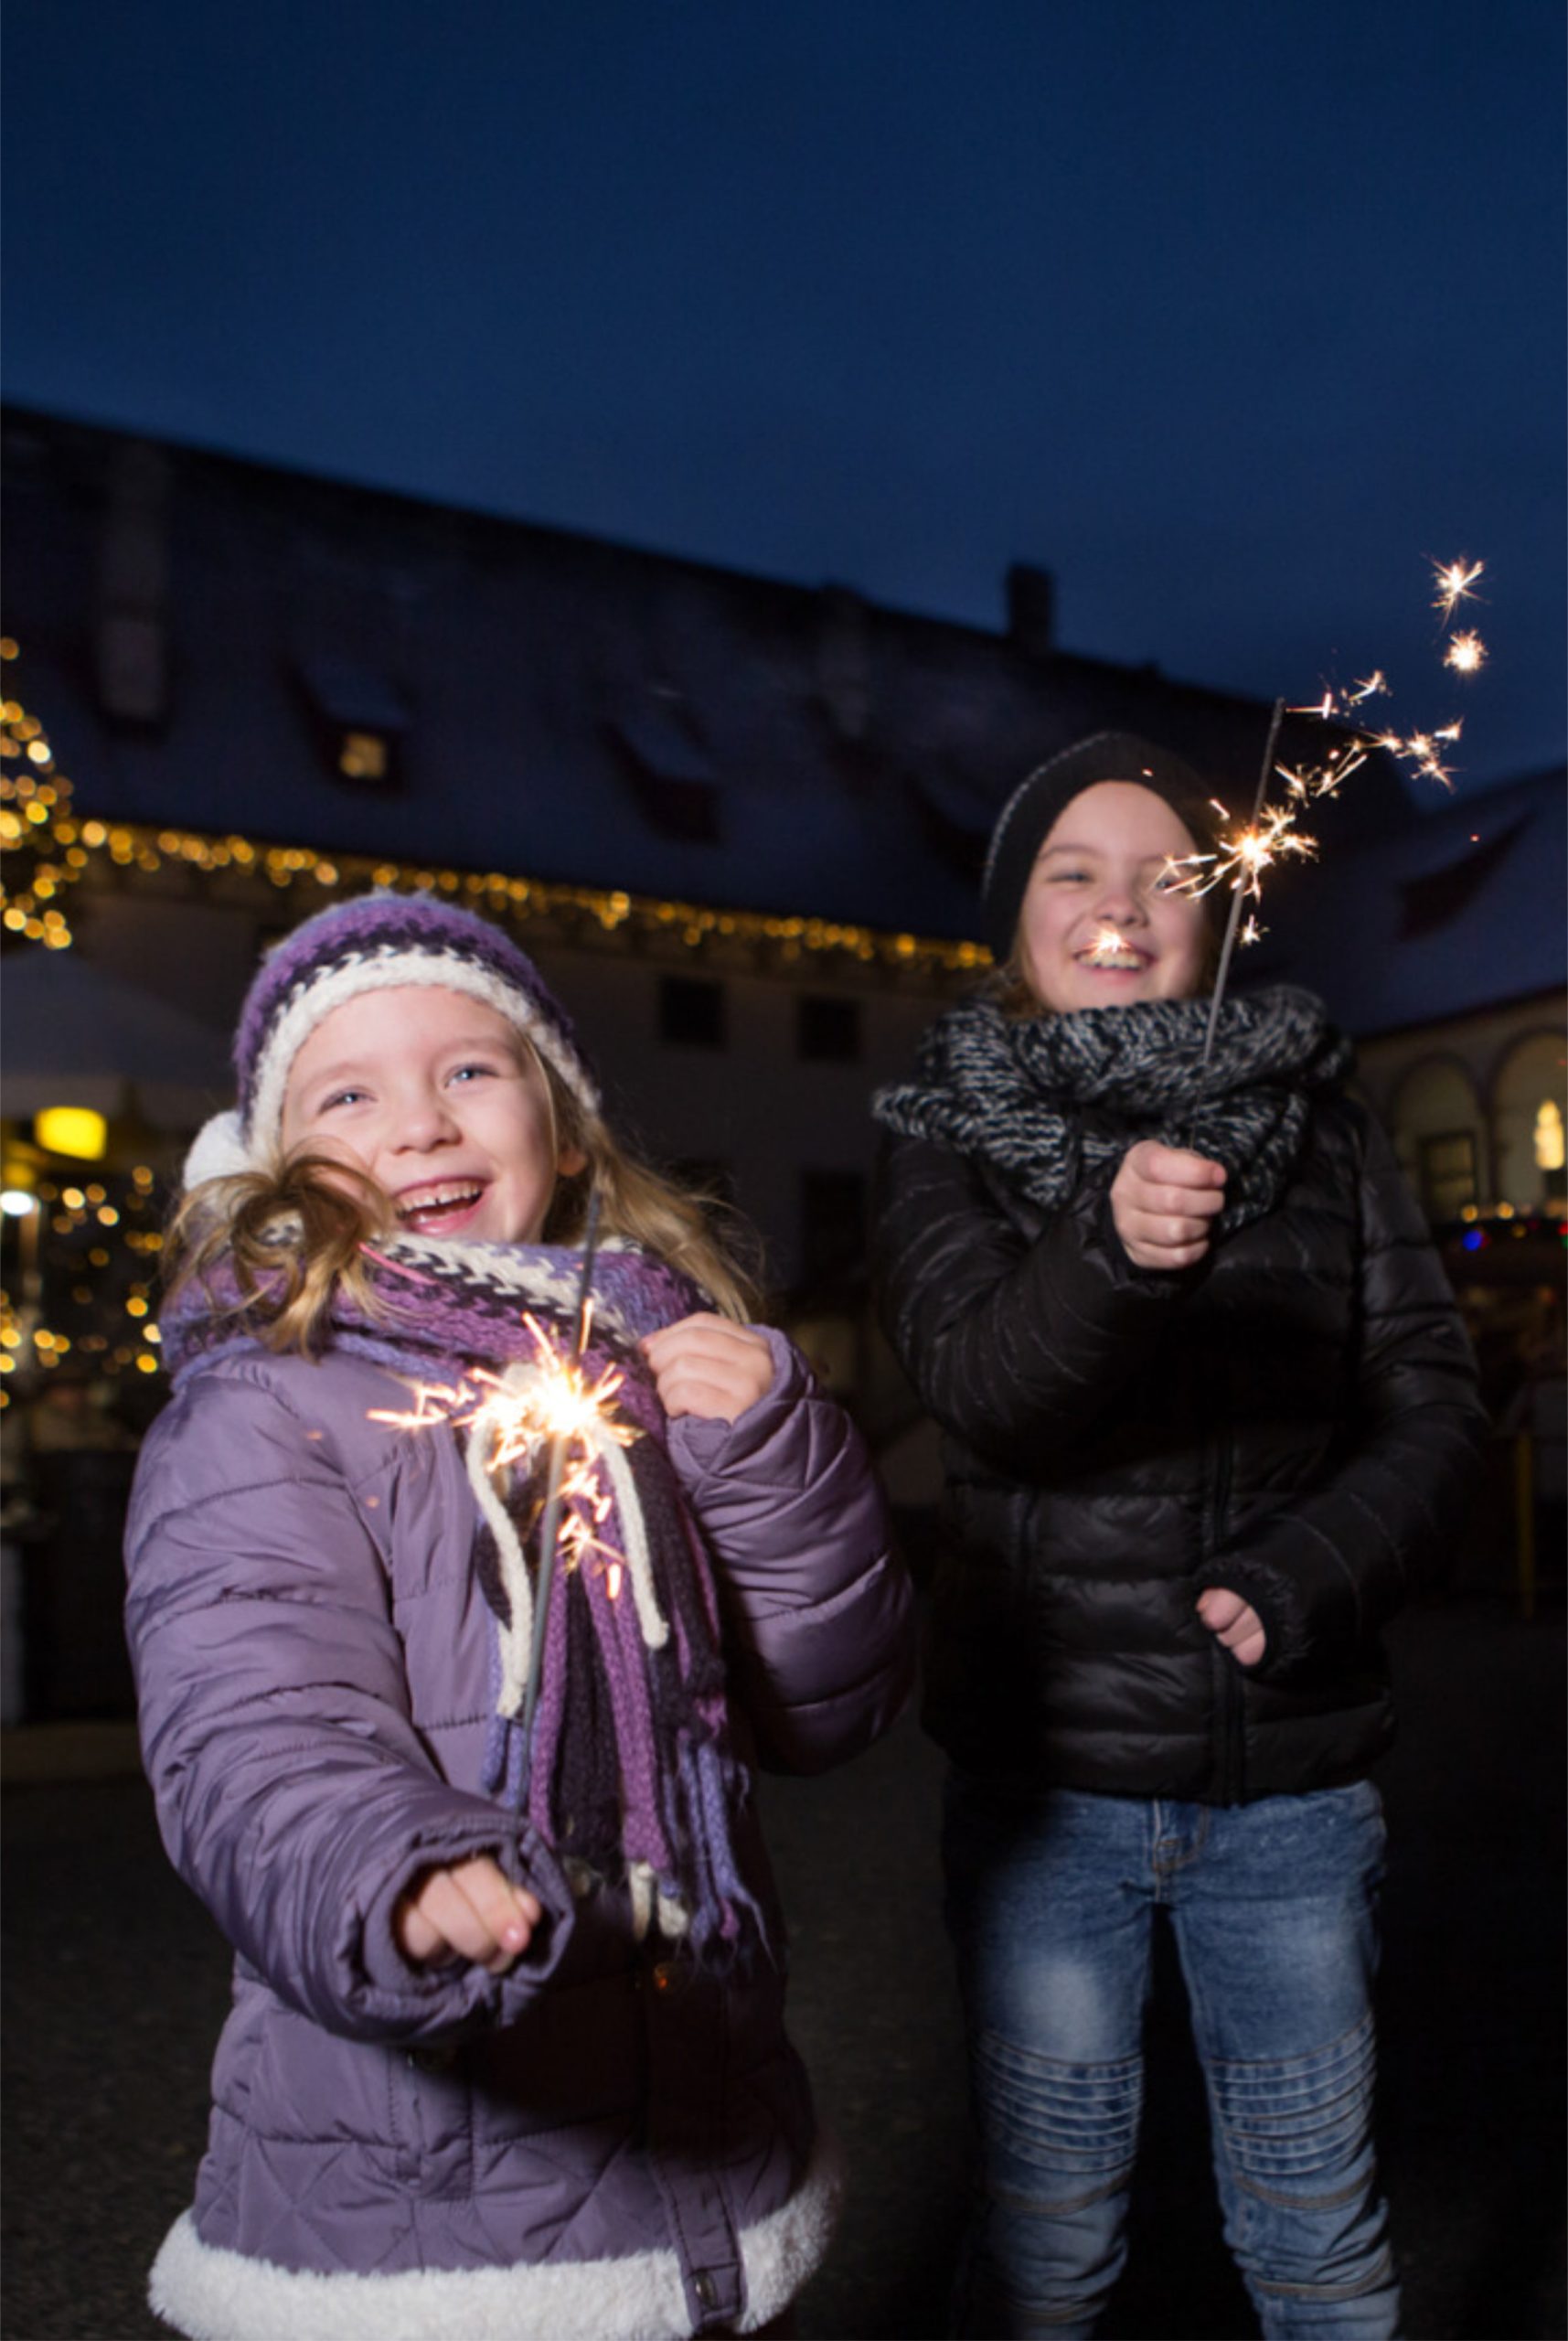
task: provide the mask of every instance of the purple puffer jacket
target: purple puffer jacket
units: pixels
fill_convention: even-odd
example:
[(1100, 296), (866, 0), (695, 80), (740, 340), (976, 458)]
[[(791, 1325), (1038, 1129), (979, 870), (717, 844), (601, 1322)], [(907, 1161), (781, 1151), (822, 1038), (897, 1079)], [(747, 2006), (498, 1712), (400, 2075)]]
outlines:
[[(170, 1855), (237, 1947), (233, 2008), (216, 2056), (212, 2125), (193, 2208), (172, 2229), (152, 2274), (154, 2307), (197, 2341), (653, 2340), (763, 2325), (793, 2297), (826, 2250), (837, 2185), (816, 2135), (807, 2079), (783, 2030), (783, 1976), (770, 1966), (720, 1983), (635, 1940), (626, 1893), (607, 1887), (577, 1902), (534, 1829), (480, 1793), (494, 1623), (471, 1566), (475, 1509), (454, 1432), (396, 1436), (367, 1417), (407, 1395), (382, 1368), (338, 1352), (317, 1363), (249, 1351), (219, 1358), (187, 1378), (144, 1448), (128, 1531), (128, 1630), (139, 1685), (144, 1755)], [(734, 1423), (682, 1416), (668, 1427), (671, 1459), (720, 1571), (738, 1744), (773, 1768), (810, 1772), (869, 1746), (900, 1712), (912, 1669), (910, 1595), (859, 1436), (784, 1338), (773, 1333), (773, 1388)], [(417, 1972), (395, 1950), (389, 1915), (416, 1871), (486, 1848), (540, 1897), (547, 1918), (525, 1957), (502, 1979), (468, 1965)], [(736, 1841), (748, 1882), (777, 1925), (775, 1893), (751, 1803)]]

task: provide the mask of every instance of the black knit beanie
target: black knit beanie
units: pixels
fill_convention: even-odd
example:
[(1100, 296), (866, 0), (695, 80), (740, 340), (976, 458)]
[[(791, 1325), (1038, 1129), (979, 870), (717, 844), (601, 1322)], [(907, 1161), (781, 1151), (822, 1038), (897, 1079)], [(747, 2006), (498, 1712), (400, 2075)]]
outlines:
[(1214, 812), (1199, 775), (1179, 758), (1133, 734), (1099, 732), (1061, 752), (1029, 775), (1009, 797), (994, 828), (981, 880), (985, 937), (998, 964), (1010, 954), (1023, 896), (1040, 849), (1065, 807), (1085, 790), (1102, 782), (1123, 781), (1148, 787), (1170, 804), (1189, 828), (1199, 850), (1207, 850), (1213, 834)]

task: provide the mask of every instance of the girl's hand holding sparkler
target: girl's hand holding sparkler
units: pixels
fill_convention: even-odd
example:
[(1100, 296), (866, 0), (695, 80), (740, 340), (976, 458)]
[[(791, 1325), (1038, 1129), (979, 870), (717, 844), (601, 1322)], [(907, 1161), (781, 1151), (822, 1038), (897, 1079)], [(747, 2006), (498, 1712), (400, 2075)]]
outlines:
[(511, 1884), (492, 1856), (482, 1855), (424, 1871), (393, 1909), (392, 1931), (400, 1951), (412, 1964), (440, 1966), (461, 1960), (483, 1966), (493, 1974), (503, 1974), (527, 1948), (542, 1914), (539, 1899), (526, 1889)]
[(1221, 1165), (1203, 1156), (1145, 1139), (1131, 1148), (1123, 1160), (1111, 1190), (1112, 1213), (1117, 1234), (1129, 1258), (1140, 1268), (1170, 1271), (1194, 1265), (1208, 1252), (1210, 1222), (1223, 1208), (1226, 1173)]
[(1225, 1588), (1212, 1587), (1200, 1596), (1197, 1605), (1199, 1616), (1243, 1668), (1255, 1665), (1263, 1656), (1266, 1641), (1265, 1630), (1255, 1610), (1238, 1595)]
[(763, 1337), (752, 1329), (711, 1313), (688, 1317), (646, 1337), (641, 1345), (653, 1371), (660, 1399), (669, 1417), (689, 1415), (734, 1421), (771, 1390), (774, 1376), (773, 1355)]

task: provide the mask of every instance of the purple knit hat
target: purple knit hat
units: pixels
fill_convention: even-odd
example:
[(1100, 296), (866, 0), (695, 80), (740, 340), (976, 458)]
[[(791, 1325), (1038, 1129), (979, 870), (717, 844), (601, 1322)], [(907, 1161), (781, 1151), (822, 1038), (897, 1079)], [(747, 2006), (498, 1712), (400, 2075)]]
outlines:
[(304, 922), (265, 957), (243, 1003), (234, 1043), (239, 1110), (215, 1117), (199, 1134), (186, 1162), (185, 1184), (262, 1166), (272, 1158), (280, 1134), (288, 1075), (301, 1045), (334, 1009), (364, 991), (423, 983), (461, 991), (491, 1006), (521, 1032), (590, 1114), (600, 1108), (597, 1085), (570, 1019), (528, 957), (493, 923), (438, 899), (379, 891), (336, 904)]

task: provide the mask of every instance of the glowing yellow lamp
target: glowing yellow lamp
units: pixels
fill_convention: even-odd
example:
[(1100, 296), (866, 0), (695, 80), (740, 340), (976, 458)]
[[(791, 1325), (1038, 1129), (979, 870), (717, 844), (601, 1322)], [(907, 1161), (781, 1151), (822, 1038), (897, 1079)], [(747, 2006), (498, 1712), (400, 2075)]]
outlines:
[(44, 1110), (36, 1117), (34, 1125), (37, 1142), (48, 1152), (84, 1160), (101, 1160), (106, 1149), (107, 1126), (104, 1116), (90, 1108), (59, 1106)]

